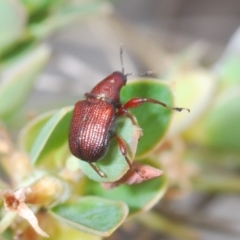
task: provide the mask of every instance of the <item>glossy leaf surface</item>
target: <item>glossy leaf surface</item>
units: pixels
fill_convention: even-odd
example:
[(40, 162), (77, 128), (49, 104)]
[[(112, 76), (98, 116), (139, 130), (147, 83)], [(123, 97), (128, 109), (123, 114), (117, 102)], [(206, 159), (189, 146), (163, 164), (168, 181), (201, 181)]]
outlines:
[(200, 138), (204, 144), (213, 147), (219, 147), (223, 149), (230, 149), (239, 151), (240, 147), (240, 129), (239, 125), (240, 119), (240, 107), (239, 103), (240, 99), (240, 92), (238, 88), (232, 87), (223, 92), (217, 99), (211, 110), (208, 114), (204, 120), (201, 130)]
[[(148, 103), (144, 103), (144, 104), (134, 109), (130, 110), (134, 115), (137, 118), (139, 126), (143, 129), (143, 136), (139, 141), (137, 153), (136, 157), (138, 158), (144, 156), (155, 148), (159, 143), (163, 137), (167, 130), (170, 123), (172, 111), (163, 107), (160, 105)], [(126, 102), (130, 99), (134, 97), (152, 98), (163, 102), (170, 106), (174, 105), (173, 104), (173, 97), (169, 86), (159, 80), (148, 79), (144, 80), (134, 82), (129, 81), (126, 86), (122, 89), (121, 94), (121, 99), (122, 103)]]
[(44, 126), (41, 130), (39, 134), (34, 143), (30, 153), (31, 160), (33, 164), (40, 164), (43, 160), (44, 162), (44, 157), (50, 152), (55, 150), (63, 145), (67, 141), (68, 137), (69, 128), (70, 120), (72, 113), (72, 107), (65, 107), (60, 110), (54, 114)]
[(50, 210), (53, 216), (67, 225), (79, 230), (85, 232), (102, 236), (108, 236), (124, 221), (127, 216), (128, 212), (128, 208), (124, 203), (117, 201), (112, 201), (97, 197), (83, 197), (69, 203), (65, 203), (57, 206)]
[(17, 62), (10, 67), (6, 69), (2, 73), (2, 81), (0, 85), (0, 103), (1, 101), (0, 110), (0, 119), (6, 119), (14, 115), (19, 109), (25, 100), (32, 88), (35, 80), (40, 71), (46, 63), (50, 54), (50, 51), (48, 47), (43, 45), (29, 52), (25, 55)]
[[(110, 190), (105, 190), (99, 185), (100, 184), (87, 179), (86, 186), (83, 191), (84, 195), (95, 195), (109, 199), (117, 200), (125, 202), (128, 206), (130, 210), (130, 213), (135, 213), (141, 211), (147, 210), (152, 207), (155, 203), (159, 201), (164, 194), (166, 190), (167, 186), (167, 180), (165, 175), (161, 176), (142, 183), (134, 185), (122, 185)], [(143, 162), (147, 164), (151, 163), (151, 160), (145, 159)]]
[(55, 110), (53, 111), (47, 112), (35, 118), (26, 125), (25, 126), (21, 131), (18, 140), (20, 148), (24, 151), (29, 152), (33, 146), (34, 142), (38, 136), (38, 135), (43, 127), (47, 122), (56, 112)]

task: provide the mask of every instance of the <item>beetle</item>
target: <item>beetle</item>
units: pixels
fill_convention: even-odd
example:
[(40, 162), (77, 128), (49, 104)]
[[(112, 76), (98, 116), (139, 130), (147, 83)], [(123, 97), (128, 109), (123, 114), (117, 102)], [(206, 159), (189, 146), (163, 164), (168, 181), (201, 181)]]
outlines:
[[(94, 163), (100, 160), (105, 154), (108, 148), (111, 138), (115, 137), (117, 141), (120, 151), (124, 157), (128, 164), (130, 169), (132, 169), (131, 163), (127, 155), (127, 147), (123, 139), (115, 133), (116, 125), (116, 119), (121, 116), (125, 115), (130, 118), (133, 124), (137, 126), (137, 124), (132, 115), (128, 110), (130, 108), (134, 108), (146, 102), (160, 105), (171, 110), (180, 111), (184, 110), (191, 111), (185, 108), (171, 107), (160, 101), (150, 98), (143, 98), (135, 97), (129, 100), (124, 105), (120, 101), (120, 90), (126, 85), (128, 76), (134, 75), (131, 73), (124, 74), (123, 55), (123, 49), (121, 45), (120, 50), (120, 58), (122, 67), (122, 71), (115, 71), (97, 84), (90, 92), (85, 94), (86, 99), (77, 102), (74, 108), (70, 126), (69, 137), (69, 147), (72, 154), (81, 160), (88, 162), (100, 177), (106, 177), (106, 175), (99, 170)], [(139, 74), (140, 76), (145, 75), (151, 75), (150, 71), (145, 74)]]

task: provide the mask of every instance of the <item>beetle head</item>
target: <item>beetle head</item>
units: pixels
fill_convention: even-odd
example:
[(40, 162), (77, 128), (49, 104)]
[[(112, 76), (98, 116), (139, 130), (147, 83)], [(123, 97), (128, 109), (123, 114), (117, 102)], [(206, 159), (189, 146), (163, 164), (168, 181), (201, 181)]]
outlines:
[(95, 96), (100, 99), (110, 102), (116, 106), (120, 104), (120, 92), (122, 87), (126, 84), (128, 76), (141, 76), (152, 75), (153, 71), (149, 71), (143, 74), (137, 74), (129, 73), (125, 74), (123, 60), (123, 48), (121, 44), (120, 49), (120, 57), (122, 69), (122, 71), (116, 71), (104, 79), (100, 82), (92, 89), (91, 94)]
[(127, 75), (124, 75), (122, 72), (116, 71), (110, 75), (97, 84), (92, 90), (91, 93), (92, 94), (99, 98), (106, 100), (114, 104), (114, 105), (118, 105), (120, 102), (119, 98), (119, 94), (121, 89), (126, 83), (127, 79)]

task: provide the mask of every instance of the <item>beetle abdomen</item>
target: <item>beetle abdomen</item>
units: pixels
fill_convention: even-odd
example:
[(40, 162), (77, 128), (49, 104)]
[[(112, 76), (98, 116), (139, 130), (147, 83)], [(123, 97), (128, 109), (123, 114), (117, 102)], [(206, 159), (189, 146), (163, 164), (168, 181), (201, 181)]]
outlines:
[(108, 147), (111, 135), (115, 125), (115, 111), (114, 107), (110, 104), (100, 99), (93, 98), (77, 102), (74, 109), (70, 128), (69, 141), (69, 146), (71, 151), (73, 155), (83, 160), (90, 162), (94, 162), (100, 159), (105, 153)]

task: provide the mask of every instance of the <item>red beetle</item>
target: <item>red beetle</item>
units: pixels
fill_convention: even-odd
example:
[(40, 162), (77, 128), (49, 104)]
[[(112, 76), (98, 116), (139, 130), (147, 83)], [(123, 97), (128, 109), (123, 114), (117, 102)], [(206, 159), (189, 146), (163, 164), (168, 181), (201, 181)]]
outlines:
[[(122, 72), (116, 71), (104, 79), (95, 86), (90, 93), (85, 93), (86, 99), (84, 100), (78, 101), (75, 105), (70, 127), (69, 140), (69, 144), (70, 150), (73, 155), (81, 160), (88, 162), (91, 166), (101, 177), (107, 176), (99, 170), (93, 163), (101, 159), (105, 154), (108, 148), (111, 138), (115, 137), (118, 143), (120, 151), (125, 158), (130, 168), (133, 168), (127, 156), (127, 148), (125, 143), (121, 137), (115, 134), (116, 122), (116, 118), (120, 116), (125, 115), (130, 118), (133, 124), (137, 125), (128, 109), (130, 108), (134, 108), (146, 102), (148, 102), (161, 105), (171, 110), (181, 111), (186, 108), (173, 108), (168, 106), (164, 103), (151, 98), (132, 98), (124, 104), (121, 104), (120, 99), (120, 92), (122, 87), (126, 84), (128, 76), (133, 75), (130, 73), (124, 75), (123, 58), (123, 50), (121, 46), (120, 51), (120, 55), (122, 66)], [(148, 72), (143, 75), (149, 75), (152, 73)]]

